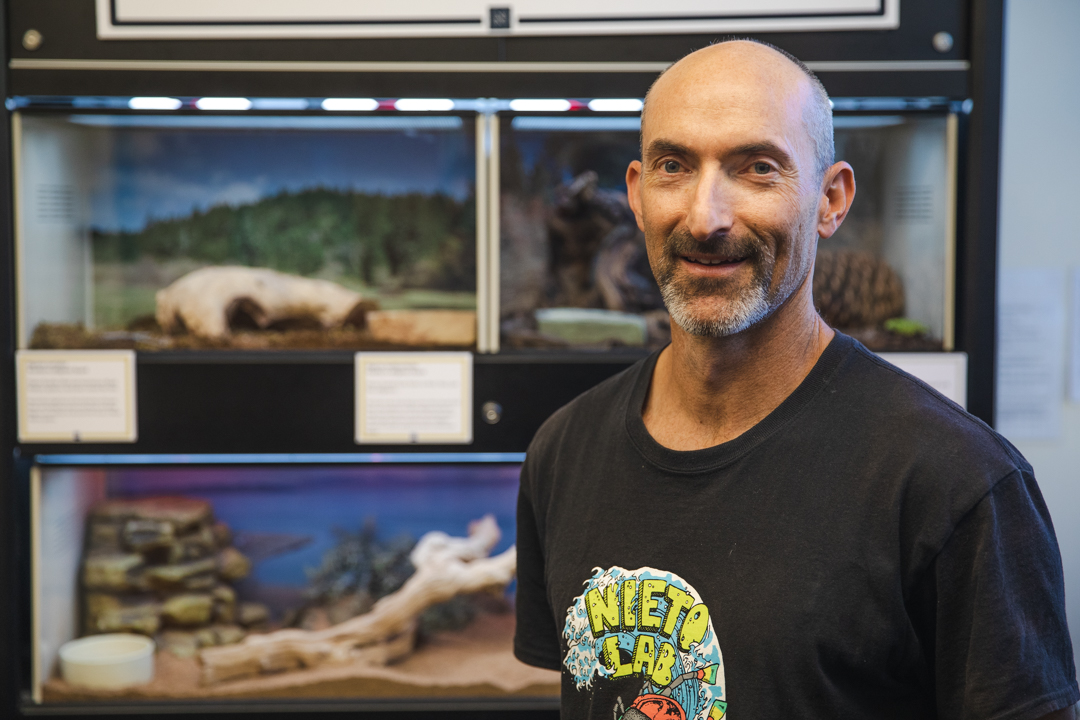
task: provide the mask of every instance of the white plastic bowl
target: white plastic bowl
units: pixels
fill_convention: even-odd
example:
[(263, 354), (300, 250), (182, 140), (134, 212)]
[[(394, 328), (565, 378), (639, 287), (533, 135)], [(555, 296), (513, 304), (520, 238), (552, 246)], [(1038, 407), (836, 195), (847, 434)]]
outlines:
[(154, 673), (154, 640), (141, 635), (121, 633), (90, 636), (67, 642), (61, 646), (59, 652), (62, 677), (71, 684), (94, 689), (119, 689), (150, 682)]

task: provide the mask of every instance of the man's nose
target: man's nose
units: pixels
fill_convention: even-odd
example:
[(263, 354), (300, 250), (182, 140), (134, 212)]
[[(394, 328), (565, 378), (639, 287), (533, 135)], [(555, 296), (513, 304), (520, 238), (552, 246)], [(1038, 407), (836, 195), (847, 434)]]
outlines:
[(733, 220), (731, 189), (728, 185), (726, 175), (719, 168), (703, 168), (698, 175), (698, 180), (693, 189), (686, 219), (687, 228), (696, 240), (703, 241), (717, 234), (725, 234), (730, 230)]

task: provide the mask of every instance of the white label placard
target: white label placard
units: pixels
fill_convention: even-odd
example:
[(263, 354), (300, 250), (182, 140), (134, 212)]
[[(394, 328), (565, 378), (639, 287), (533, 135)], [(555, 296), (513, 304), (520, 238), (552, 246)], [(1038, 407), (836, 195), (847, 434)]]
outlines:
[(618, 4), (596, 0), (415, 0), (409, 3), (389, 3), (373, 0), (232, 0), (97, 0), (98, 37), (104, 39), (137, 38), (285, 37), (480, 36), (495, 34), (543, 35), (750, 32), (898, 28), (900, 0), (673, 0), (659, 4), (651, 0), (624, 0)]
[(137, 438), (135, 351), (92, 351), (24, 350), (17, 353), (18, 433), (21, 442), (134, 442)]
[(951, 353), (878, 353), (881, 358), (922, 381), (962, 407), (966, 407), (967, 373), (967, 353), (953, 352)]
[(410, 352), (398, 353), (382, 352), (362, 353), (355, 356), (356, 398), (356, 426), (355, 439), (358, 444), (392, 444), (419, 443), (423, 444), (468, 443), (472, 441), (473, 369), (472, 354), (467, 352)]

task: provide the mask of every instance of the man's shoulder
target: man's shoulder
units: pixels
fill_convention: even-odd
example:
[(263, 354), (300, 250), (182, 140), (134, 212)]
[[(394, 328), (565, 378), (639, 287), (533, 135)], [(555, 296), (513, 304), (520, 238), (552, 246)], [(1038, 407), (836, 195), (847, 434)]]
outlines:
[(924, 382), (876, 355), (858, 343), (854, 343), (844, 382), (839, 383), (835, 390), (842, 407), (848, 411), (847, 428), (868, 442), (875, 442), (879, 450), (887, 453), (890, 446), (894, 446), (906, 456), (906, 462), (952, 468), (966, 475), (977, 475), (993, 482), (1016, 470), (1031, 472), (1030, 466), (1017, 449), (984, 422)]
[(901, 545), (910, 551), (906, 561), (911, 569), (925, 568), (966, 516), (993, 494), (994, 489), (1011, 478), (1035, 486), (1032, 468), (1017, 449), (982, 421), (923, 382), (852, 341), (852, 347), (826, 392), (826, 412), (810, 419), (818, 424), (816, 437), (827, 449), (828, 467), (835, 469), (834, 482), (844, 484), (854, 502), (866, 503), (896, 520)]

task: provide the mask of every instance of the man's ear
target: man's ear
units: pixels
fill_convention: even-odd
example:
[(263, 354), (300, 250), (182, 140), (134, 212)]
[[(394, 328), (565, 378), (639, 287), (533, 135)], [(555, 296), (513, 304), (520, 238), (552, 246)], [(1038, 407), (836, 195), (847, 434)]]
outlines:
[(831, 237), (841, 225), (851, 207), (856, 190), (853, 168), (846, 162), (841, 161), (835, 164), (825, 173), (819, 206), (819, 220), (817, 228), (818, 234), (821, 238)]
[(639, 230), (644, 231), (640, 192), (642, 171), (642, 163), (638, 160), (634, 160), (629, 164), (626, 175), (627, 194), (629, 205), (635, 216)]

